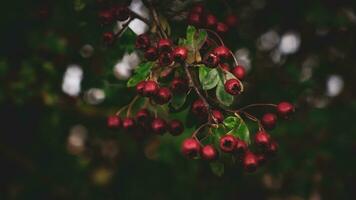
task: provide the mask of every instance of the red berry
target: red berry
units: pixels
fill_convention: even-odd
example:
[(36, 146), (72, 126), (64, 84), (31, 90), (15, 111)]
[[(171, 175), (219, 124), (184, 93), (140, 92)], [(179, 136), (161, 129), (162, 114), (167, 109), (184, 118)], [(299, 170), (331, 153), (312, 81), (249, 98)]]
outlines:
[(232, 14), (231, 14), (227, 16), (225, 20), (226, 25), (230, 27), (235, 27), (237, 25), (238, 21), (237, 16)]
[(214, 54), (218, 56), (220, 60), (225, 60), (230, 58), (231, 56), (230, 51), (227, 47), (223, 46), (218, 46), (220, 47), (216, 47), (213, 52), (214, 52)]
[(216, 30), (219, 34), (223, 34), (222, 35), (227, 33), (229, 29), (229, 28), (225, 23), (219, 22), (218, 22), (216, 26)]
[(192, 108), (192, 113), (201, 119), (205, 119), (207, 118), (208, 110), (208, 109), (204, 103), (203, 100), (199, 99), (194, 102), (193, 102), (192, 106), (191, 110)]
[(216, 19), (215, 15), (211, 14), (207, 14), (206, 17), (206, 21), (205, 23), (207, 27), (212, 28), (216, 26), (217, 22), (217, 17)]
[(234, 76), (240, 80), (243, 80), (245, 77), (246, 72), (245, 68), (240, 65), (236, 66), (235, 68), (233, 68), (231, 72)]
[(270, 140), (270, 136), (267, 132), (263, 131), (260, 131), (255, 134), (254, 141), (256, 145), (263, 148), (264, 149), (266, 149), (270, 143), (271, 139)]
[(157, 83), (158, 82), (156, 82), (152, 80), (147, 80), (145, 84), (143, 90), (143, 96), (150, 97), (155, 96), (158, 91), (159, 87)]
[(269, 145), (266, 151), (266, 153), (268, 156), (272, 156), (271, 157), (276, 155), (278, 150), (278, 143), (274, 141), (272, 141)]
[(149, 61), (155, 61), (158, 57), (157, 49), (153, 47), (149, 47), (151, 48), (148, 48), (144, 54), (144, 57)]
[(162, 53), (159, 57), (159, 65), (162, 66), (168, 66), (172, 64), (173, 62), (173, 58), (171, 53)]
[(147, 81), (143, 81), (139, 82), (136, 86), (136, 91), (139, 95), (143, 96), (144, 94), (144, 90), (146, 82)]
[(172, 96), (171, 92), (167, 87), (163, 87), (159, 89), (157, 93), (154, 97), (154, 101), (158, 104), (162, 105), (167, 103), (171, 100)]
[(173, 59), (177, 62), (182, 62), (186, 60), (188, 55), (188, 50), (184, 47), (176, 47), (173, 51)]
[(243, 160), (243, 165), (244, 169), (248, 172), (252, 172), (256, 171), (256, 170), (258, 166), (258, 160), (257, 156), (253, 153), (249, 151), (247, 152), (246, 152), (244, 157)]
[(105, 44), (109, 45), (113, 43), (114, 39), (114, 34), (111, 32), (104, 32), (103, 35), (103, 40)]
[(113, 115), (111, 117), (110, 115), (107, 119), (107, 124), (108, 128), (116, 129), (120, 127), (121, 125), (121, 120), (119, 116)]
[(190, 14), (189, 12), (188, 19), (188, 24), (195, 26), (200, 27), (202, 23), (202, 18), (201, 14), (195, 12), (191, 12)]
[(219, 123), (222, 123), (224, 119), (224, 116), (221, 111), (217, 110), (212, 110), (212, 114), (214, 119)]
[(101, 24), (106, 25), (110, 24), (114, 22), (114, 17), (111, 11), (109, 10), (103, 10), (99, 12), (98, 15), (99, 20)]
[(146, 109), (140, 109), (136, 114), (135, 120), (140, 124), (142, 125), (146, 125), (150, 120), (151, 116), (150, 118), (150, 114), (148, 110)]
[(123, 129), (126, 131), (132, 131), (135, 127), (135, 122), (132, 118), (126, 117), (128, 118), (124, 118), (122, 122)]
[(127, 6), (119, 5), (114, 8), (114, 12), (116, 17), (118, 21), (123, 21), (127, 20), (130, 16), (130, 11)]
[(200, 145), (198, 141), (192, 138), (187, 138), (189, 139), (185, 139), (182, 144), (181, 147), (182, 154), (188, 158), (192, 159), (193, 158), (197, 157), (200, 151)]
[(159, 52), (170, 52), (172, 49), (172, 41), (169, 39), (160, 39), (157, 44), (157, 48)]
[(235, 150), (236, 142), (236, 138), (232, 135), (227, 134), (220, 138), (220, 148), (223, 152), (230, 153), (234, 151)]
[(220, 68), (226, 71), (230, 71), (230, 68), (228, 64), (224, 63), (220, 63)]
[(232, 95), (236, 95), (241, 93), (241, 85), (239, 81), (235, 79), (230, 79), (226, 81), (224, 87), (225, 85), (225, 91), (230, 94)]
[(291, 103), (287, 102), (282, 102), (277, 105), (277, 111), (279, 115), (283, 118), (287, 118), (293, 113), (295, 109), (293, 105)]
[(148, 34), (142, 34), (138, 36), (137, 37), (135, 42), (135, 46), (137, 49), (146, 50), (148, 47), (149, 49), (150, 43), (150, 39)]
[(199, 13), (200, 14), (204, 13), (204, 11), (205, 9), (203, 4), (197, 4), (192, 8), (191, 12)]
[(183, 133), (184, 129), (184, 127), (183, 123), (179, 120), (172, 120), (169, 124), (169, 131), (171, 135), (176, 136), (177, 136)]
[(217, 151), (213, 145), (208, 145), (204, 146), (201, 150), (200, 154), (202, 158), (203, 159), (208, 161), (212, 161), (217, 159), (218, 155)]
[(235, 152), (239, 155), (243, 155), (247, 150), (247, 145), (245, 141), (238, 138), (236, 140)]
[(219, 64), (220, 60), (218, 56), (217, 55), (213, 53), (209, 53), (207, 57), (204, 60), (204, 64), (208, 67), (214, 68), (215, 67)]
[(170, 87), (173, 93), (183, 93), (187, 92), (187, 91), (189, 88), (187, 81), (184, 79), (182, 79), (177, 77), (173, 79), (171, 83)]
[(155, 118), (152, 122), (151, 124), (151, 128), (153, 132), (154, 133), (159, 135), (163, 135), (166, 131), (167, 129), (167, 125), (165, 121), (163, 119), (159, 118)]
[(268, 113), (264, 114), (261, 121), (264, 128), (268, 129), (269, 130), (273, 129), (275, 127), (277, 120), (277, 116), (275, 114), (271, 113)]

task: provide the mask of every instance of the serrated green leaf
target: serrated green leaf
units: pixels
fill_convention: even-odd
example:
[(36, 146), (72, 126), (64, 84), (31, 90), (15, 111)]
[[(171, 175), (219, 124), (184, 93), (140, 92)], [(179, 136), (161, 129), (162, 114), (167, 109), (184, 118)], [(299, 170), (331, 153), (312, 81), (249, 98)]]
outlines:
[(140, 82), (146, 79), (150, 72), (150, 71), (154, 64), (153, 62), (144, 62), (146, 63), (141, 63), (135, 70), (134, 75), (129, 79), (127, 83), (127, 87), (133, 87), (137, 85)]
[(221, 177), (224, 173), (224, 164), (220, 162), (216, 161), (217, 162), (212, 162), (210, 163), (210, 167), (213, 173), (217, 176)]
[(199, 79), (203, 89), (205, 90), (209, 90), (214, 88), (218, 84), (219, 80), (218, 70), (214, 68), (215, 69), (211, 69), (204, 66), (200, 66), (199, 69)]
[(183, 106), (186, 101), (187, 97), (187, 94), (183, 93), (185, 94), (179, 94), (173, 95), (173, 96), (170, 103), (173, 108), (177, 110)]
[(221, 81), (220, 80), (217, 86), (216, 92), (216, 96), (220, 103), (226, 106), (230, 106), (233, 102), (234, 100), (234, 96), (231, 95), (225, 91), (224, 83)]

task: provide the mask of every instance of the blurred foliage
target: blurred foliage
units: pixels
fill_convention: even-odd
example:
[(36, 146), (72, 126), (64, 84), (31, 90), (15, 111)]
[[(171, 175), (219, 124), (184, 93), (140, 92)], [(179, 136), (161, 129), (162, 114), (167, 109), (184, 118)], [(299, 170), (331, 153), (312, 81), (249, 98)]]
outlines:
[[(263, 0), (207, 1), (209, 9), (221, 18), (225, 15), (226, 3), (231, 4), (228, 8), (239, 16), (239, 27), (223, 39), (234, 49), (249, 48), (253, 68), (248, 74), (246, 93), (238, 102), (238, 106), (256, 102), (277, 102), (286, 99), (297, 104), (298, 110), (294, 118), (287, 123), (283, 122), (272, 133), (280, 144), (280, 152), (277, 158), (255, 174), (245, 174), (235, 166), (225, 166), (223, 177), (215, 177), (210, 170), (209, 164), (198, 160), (188, 161), (182, 157), (179, 151), (181, 141), (190, 134), (193, 128), (187, 128), (185, 134), (176, 138), (165, 136), (142, 141), (107, 129), (105, 125), (105, 117), (130, 101), (133, 96), (132, 90), (127, 91), (126, 82), (115, 79), (112, 68), (125, 52), (133, 52), (134, 32), (127, 31), (117, 44), (108, 48), (101, 44), (101, 34), (105, 29), (98, 24), (96, 18), (97, 7), (93, 0), (55, 1), (5, 1), (0, 8), (0, 45), (0, 157), (2, 161), (0, 169), (0, 199), (207, 199), (319, 199), (355, 199), (354, 183), (356, 164), (356, 126), (353, 117), (356, 113), (355, 87), (356, 63), (355, 57), (356, 21), (356, 2), (351, 0), (317, 0), (269, 1)], [(270, 58), (270, 52), (259, 51), (256, 47), (256, 39), (271, 28), (282, 34), (291, 30), (300, 34), (302, 44), (298, 52), (285, 58), (285, 62), (276, 64)], [(105, 89), (106, 97), (104, 102), (96, 106), (88, 105), (81, 96), (77, 98), (68, 97), (61, 90), (63, 75), (67, 66), (74, 63), (81, 65), (84, 71), (82, 92), (93, 87)], [(84, 126), (88, 132), (85, 148), (82, 152), (71, 151), (67, 144), (70, 131), (77, 124)], [(344, 79), (344, 88), (341, 94), (332, 98), (325, 96), (326, 80), (332, 74), (338, 74)], [(317, 59), (311, 79), (300, 82), (303, 62), (310, 57)], [(84, 43), (94, 46), (94, 54), (89, 58), (82, 57), (79, 52)], [(184, 35), (185, 23), (175, 21), (172, 31)], [(170, 5), (163, 3), (157, 7), (163, 11)], [(320, 106), (320, 101), (326, 101), (326, 106)], [(174, 114), (171, 118), (180, 118), (179, 114)], [(189, 106), (183, 107), (187, 113)], [(223, 170), (217, 166), (215, 170)]]

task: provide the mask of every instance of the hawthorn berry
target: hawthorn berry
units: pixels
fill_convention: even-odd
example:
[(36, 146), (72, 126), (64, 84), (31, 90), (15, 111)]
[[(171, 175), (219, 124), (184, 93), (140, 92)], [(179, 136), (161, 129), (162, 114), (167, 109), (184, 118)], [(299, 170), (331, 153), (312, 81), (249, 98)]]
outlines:
[(254, 137), (254, 141), (257, 146), (261, 147), (265, 150), (267, 148), (270, 143), (271, 139), (270, 140), (270, 135), (266, 132), (264, 131), (260, 131), (256, 133)]
[(230, 94), (233, 95), (237, 95), (241, 93), (241, 85), (239, 81), (235, 79), (230, 79), (226, 81), (224, 85), (225, 87), (225, 91)]
[(127, 6), (121, 5), (119, 5), (114, 8), (114, 12), (117, 20), (119, 21), (123, 21), (127, 20), (130, 16), (131, 13)]
[(146, 82), (147, 81), (143, 81), (139, 82), (136, 86), (136, 91), (139, 95), (143, 96), (144, 94), (144, 90)]
[(135, 118), (136, 122), (137, 122), (142, 125), (143, 125), (147, 124), (150, 120), (151, 116), (150, 118), (150, 114), (148, 110), (146, 109), (140, 109), (136, 114)]
[(179, 120), (172, 120), (171, 122), (170, 120), (169, 127), (169, 133), (174, 136), (177, 136), (183, 133), (184, 129), (184, 127), (183, 123)]
[(205, 25), (209, 28), (213, 28), (215, 27), (217, 23), (217, 19), (215, 15), (211, 14), (207, 14), (206, 17), (205, 21)]
[(207, 145), (205, 146), (201, 149), (201, 150), (200, 154), (202, 158), (203, 159), (208, 161), (212, 161), (217, 159), (218, 155), (218, 153), (214, 146), (212, 145)]
[(236, 141), (235, 152), (239, 155), (243, 155), (247, 150), (248, 149), (247, 144), (244, 140), (237, 138)]
[(164, 119), (159, 118), (155, 118), (151, 123), (151, 128), (153, 132), (154, 133), (159, 135), (163, 135), (166, 132), (167, 128), (167, 124)]
[(277, 105), (277, 111), (279, 115), (283, 118), (289, 118), (289, 116), (293, 113), (295, 109), (293, 105), (291, 103), (287, 102), (282, 102)]
[(202, 14), (204, 13), (205, 9), (204, 5), (202, 4), (196, 4), (196, 6), (195, 4), (191, 10), (191, 12)]
[(197, 157), (199, 153), (201, 148), (199, 143), (196, 139), (190, 138), (188, 138), (184, 140), (181, 146), (181, 151), (184, 156), (191, 159)]
[(268, 129), (269, 130), (273, 129), (275, 127), (277, 120), (277, 116), (275, 114), (271, 113), (267, 113), (263, 115), (261, 122), (264, 128)]
[(177, 62), (182, 62), (186, 60), (188, 55), (188, 51), (187, 48), (183, 47), (176, 47), (173, 51), (173, 59)]
[(217, 22), (216, 27), (216, 31), (220, 34), (225, 34), (229, 31), (229, 27), (224, 23), (220, 22)]
[(243, 80), (245, 77), (246, 72), (245, 68), (240, 65), (236, 66), (235, 68), (233, 68), (231, 72), (234, 76), (240, 80)]
[(109, 10), (103, 10), (99, 12), (98, 15), (99, 20), (101, 24), (106, 25), (110, 24), (114, 22), (114, 18), (113, 13)]
[(199, 116), (203, 118), (206, 118), (208, 110), (208, 109), (204, 103), (203, 100), (199, 99), (195, 101), (194, 101), (192, 105), (192, 108), (191, 109), (193, 114), (197, 116)]
[(266, 151), (266, 153), (267, 155), (272, 157), (276, 155), (278, 150), (278, 143), (274, 141), (272, 141), (269, 145)]
[(267, 159), (265, 155), (261, 154), (257, 154), (256, 157), (258, 162), (258, 166), (260, 166), (264, 165), (267, 161)]
[(219, 65), (221, 69), (225, 70), (226, 71), (230, 71), (230, 68), (228, 64), (224, 63), (220, 63)]
[(172, 64), (173, 63), (173, 59), (172, 54), (167, 52), (168, 53), (164, 53), (160, 54), (159, 59), (159, 65), (162, 66), (168, 66)]
[(227, 47), (223, 46), (218, 46), (220, 47), (216, 47), (213, 52), (214, 54), (218, 56), (221, 61), (224, 60), (229, 59), (231, 55), (230, 52), (230, 51)]
[(134, 119), (133, 119), (129, 117), (125, 118), (122, 120), (122, 126), (125, 131), (132, 131), (135, 127), (135, 123)]
[(224, 116), (220, 110), (212, 110), (212, 112), (213, 118), (217, 121), (215, 122), (222, 123), (224, 119)]
[(167, 103), (171, 100), (172, 96), (171, 91), (166, 87), (161, 87), (163, 88), (159, 88), (157, 93), (154, 97), (154, 101), (158, 104), (162, 105)]
[(188, 19), (188, 24), (199, 27), (200, 25), (201, 27), (202, 22), (202, 18), (201, 14), (195, 12), (191, 12), (190, 14), (189, 12)]
[(154, 47), (150, 47), (145, 51), (144, 56), (148, 61), (155, 61), (158, 57), (158, 53), (156, 48)]
[(250, 151), (247, 151), (245, 154), (244, 158), (243, 159), (243, 165), (244, 169), (248, 172), (252, 172), (256, 171), (256, 170), (258, 166), (258, 159), (256, 155)]
[(228, 134), (221, 137), (219, 142), (220, 148), (223, 152), (230, 153), (234, 151), (235, 150), (236, 142), (236, 138), (232, 135)]
[(164, 39), (160, 39), (157, 44), (157, 48), (160, 53), (163, 52), (170, 52), (172, 49), (172, 41), (169, 39), (162, 38)]
[(227, 26), (231, 27), (235, 27), (237, 25), (238, 21), (237, 16), (233, 14), (228, 15), (225, 19), (225, 22)]
[(147, 97), (151, 97), (157, 94), (159, 87), (156, 81), (151, 80), (147, 80), (149, 81), (146, 81), (143, 89), (143, 96)]
[(109, 45), (113, 43), (114, 39), (114, 34), (111, 32), (104, 32), (102, 38), (103, 36), (103, 40), (105, 44)]
[(116, 115), (111, 115), (113, 116), (109, 116), (107, 119), (107, 124), (108, 128), (116, 129), (120, 127), (121, 125), (121, 121), (120, 117)]
[(150, 39), (148, 34), (142, 34), (138, 36), (137, 37), (135, 42), (135, 46), (137, 49), (146, 50), (148, 47), (149, 49), (150, 43)]
[(206, 58), (205, 58), (203, 62), (204, 62), (204, 64), (208, 67), (214, 68), (215, 67), (219, 64), (220, 60), (218, 56), (214, 53), (209, 53)]
[(187, 81), (187, 80), (181, 78), (175, 77), (172, 81), (170, 85), (170, 87), (173, 93), (177, 93), (179, 94), (187, 92), (187, 91), (189, 88)]

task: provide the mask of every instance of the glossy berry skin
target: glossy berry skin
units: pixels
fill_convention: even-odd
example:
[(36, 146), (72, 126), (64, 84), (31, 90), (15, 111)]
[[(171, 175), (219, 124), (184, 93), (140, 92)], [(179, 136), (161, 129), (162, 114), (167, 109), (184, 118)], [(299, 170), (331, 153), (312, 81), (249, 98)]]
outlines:
[(173, 59), (177, 62), (182, 62), (186, 60), (188, 55), (188, 50), (184, 47), (177, 47), (173, 50), (172, 55), (173, 53)]
[(237, 16), (232, 14), (231, 14), (227, 16), (225, 20), (225, 24), (228, 26), (232, 28), (232, 27), (236, 27), (238, 22)]
[(144, 90), (146, 82), (147, 81), (143, 81), (139, 82), (136, 86), (136, 90), (137, 94), (138, 94), (142, 96), (144, 95)]
[(136, 114), (135, 118), (136, 122), (137, 122), (142, 125), (146, 125), (150, 120), (151, 118), (149, 111), (146, 109), (140, 109)]
[(198, 156), (201, 148), (199, 142), (192, 138), (189, 138), (184, 140), (181, 146), (181, 151), (184, 156), (190, 159), (192, 159)]
[(158, 86), (157, 82), (156, 82), (152, 80), (147, 80), (145, 84), (143, 90), (143, 96), (147, 97), (151, 97), (157, 94), (158, 90), (159, 90), (159, 86)]
[(123, 21), (127, 20), (130, 16), (130, 11), (127, 6), (119, 5), (114, 8), (114, 12), (117, 20), (119, 21)]
[(152, 132), (159, 135), (163, 135), (167, 130), (167, 124), (163, 119), (159, 118), (155, 118), (152, 122), (151, 124), (151, 128)]
[(199, 27), (202, 25), (202, 18), (201, 14), (195, 12), (191, 12), (190, 14), (189, 12), (188, 19), (188, 24)]
[(271, 113), (267, 113), (263, 115), (261, 122), (264, 128), (269, 130), (273, 130), (271, 129), (275, 128), (277, 120), (277, 116), (275, 114)]
[(108, 128), (115, 129), (119, 128), (121, 125), (121, 120), (119, 116), (113, 115), (111, 117), (110, 115), (107, 119), (107, 124)]
[(229, 30), (229, 28), (225, 23), (219, 22), (216, 24), (216, 29), (217, 33), (221, 34), (222, 35), (226, 34)]
[(108, 45), (112, 44), (114, 40), (114, 34), (111, 32), (104, 32), (102, 36), (103, 38), (104, 43)]
[(282, 102), (277, 105), (277, 111), (280, 117), (281, 116), (283, 118), (287, 119), (294, 111), (295, 109), (294, 107), (291, 103), (287, 102)]
[(148, 61), (153, 61), (157, 60), (158, 56), (158, 53), (156, 48), (154, 47), (150, 47), (145, 51), (144, 56)]
[(278, 150), (278, 143), (274, 141), (272, 141), (269, 145), (266, 151), (266, 154), (271, 157), (275, 156), (277, 154)]
[(225, 91), (230, 94), (233, 95), (237, 95), (241, 93), (241, 85), (239, 81), (235, 79), (230, 79), (226, 81), (224, 85), (225, 87)]
[(246, 72), (245, 68), (240, 65), (237, 66), (231, 70), (231, 72), (234, 76), (240, 80), (243, 80), (245, 78)]
[(214, 52), (214, 54), (218, 56), (220, 60), (225, 60), (230, 58), (231, 54), (230, 55), (230, 51), (227, 47), (223, 46), (218, 46), (220, 47), (216, 47), (213, 52)]
[(243, 160), (243, 166), (246, 171), (252, 173), (250, 172), (255, 172), (258, 166), (258, 160), (257, 156), (253, 153), (249, 151), (247, 152), (246, 152), (244, 157)]
[(176, 77), (176, 78), (173, 79), (170, 85), (171, 91), (174, 93), (181, 94), (187, 92), (189, 88), (187, 81), (184, 79)]
[(261, 147), (265, 150), (269, 145), (271, 141), (270, 136), (267, 132), (263, 131), (260, 131), (256, 133), (254, 137), (254, 141), (257, 146)]
[(154, 97), (154, 101), (158, 104), (162, 105), (167, 103), (171, 100), (172, 96), (172, 94), (170, 90), (166, 87), (161, 87), (163, 88), (159, 88), (157, 93)]
[(169, 39), (162, 38), (164, 39), (160, 39), (157, 44), (157, 48), (160, 53), (165, 52), (170, 52), (172, 49), (172, 41)]
[(172, 64), (173, 63), (173, 59), (172, 54), (167, 52), (168, 53), (164, 53), (160, 54), (159, 59), (159, 66), (168, 66)]
[(205, 23), (206, 27), (211, 28), (212, 28), (216, 27), (217, 21), (217, 19), (215, 15), (211, 14), (208, 14), (206, 15), (206, 19)]
[(224, 116), (221, 111), (217, 110), (212, 110), (212, 114), (214, 119), (215, 119), (217, 123), (222, 123), (224, 119)]
[(114, 18), (113, 13), (109, 10), (103, 10), (99, 12), (98, 15), (99, 20), (101, 24), (105, 25), (112, 24), (114, 22)]
[(248, 149), (247, 143), (245, 141), (238, 138), (236, 140), (235, 152), (239, 155), (243, 155)]
[(192, 107), (191, 109), (193, 114), (197, 116), (205, 116), (201, 118), (206, 118), (208, 110), (203, 101), (204, 100), (199, 99), (194, 102), (193, 101)]
[(209, 53), (205, 59), (203, 60), (205, 61), (203, 61), (206, 66), (212, 68), (216, 67), (219, 63), (220, 61), (219, 57), (215, 54), (213, 53)]
[(220, 148), (223, 152), (230, 153), (234, 151), (235, 150), (236, 142), (236, 138), (232, 135), (227, 134), (227, 135), (222, 136), (220, 139), (219, 144)]
[(218, 153), (214, 146), (212, 145), (208, 145), (204, 146), (201, 150), (200, 154), (202, 159), (209, 161), (213, 161), (217, 159), (218, 157)]
[(125, 131), (132, 131), (135, 127), (135, 123), (134, 119), (127, 117), (128, 118), (124, 118), (122, 122), (122, 126)]
[(148, 34), (142, 34), (138, 36), (137, 37), (135, 43), (135, 47), (138, 49), (145, 50), (149, 48), (150, 46), (150, 39)]
[(184, 126), (182, 122), (179, 120), (172, 120), (171, 122), (170, 120), (169, 127), (169, 133), (174, 136), (177, 136), (182, 134), (184, 130)]

